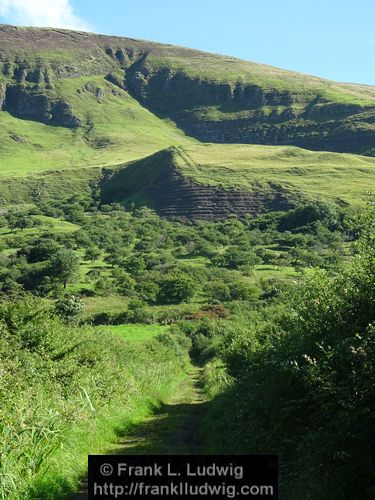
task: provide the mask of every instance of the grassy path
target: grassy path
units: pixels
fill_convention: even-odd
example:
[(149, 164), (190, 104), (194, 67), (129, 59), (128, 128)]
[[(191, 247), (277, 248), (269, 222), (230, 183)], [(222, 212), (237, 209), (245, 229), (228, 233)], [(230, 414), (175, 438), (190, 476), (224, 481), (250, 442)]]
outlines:
[(204, 397), (200, 386), (201, 368), (191, 366), (187, 377), (183, 379), (178, 388), (168, 402), (163, 405), (154, 415), (120, 439), (119, 443), (114, 450), (114, 453), (139, 455), (146, 454), (193, 454), (199, 452), (200, 442), (197, 432), (204, 408)]
[[(166, 454), (194, 454), (199, 453), (200, 449), (199, 423), (205, 410), (205, 400), (201, 385), (201, 368), (191, 366), (186, 377), (181, 382), (172, 397), (157, 410), (154, 414), (119, 438), (118, 442), (114, 444), (110, 454), (136, 455)], [(85, 485), (81, 492), (68, 498), (70, 500), (82, 500), (88, 498)]]

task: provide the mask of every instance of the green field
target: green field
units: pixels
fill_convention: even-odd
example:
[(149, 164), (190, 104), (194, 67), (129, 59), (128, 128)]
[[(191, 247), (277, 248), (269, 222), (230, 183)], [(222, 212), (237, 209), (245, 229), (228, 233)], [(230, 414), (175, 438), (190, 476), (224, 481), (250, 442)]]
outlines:
[(8, 227), (0, 227), (0, 243), (8, 247), (8, 250), (15, 250), (21, 242), (24, 243), (30, 239), (48, 233), (52, 233), (58, 235), (66, 235), (71, 234), (78, 230), (79, 226), (68, 221), (42, 215), (37, 215), (30, 217), (32, 221), (37, 221), (38, 225), (37, 226), (23, 229), (17, 228), (11, 229)]
[(99, 332), (104, 331), (113, 333), (120, 336), (126, 340), (133, 343), (142, 343), (150, 340), (160, 333), (166, 331), (167, 327), (159, 325), (131, 324), (127, 324), (123, 325), (113, 325), (106, 327), (101, 326), (96, 328)]

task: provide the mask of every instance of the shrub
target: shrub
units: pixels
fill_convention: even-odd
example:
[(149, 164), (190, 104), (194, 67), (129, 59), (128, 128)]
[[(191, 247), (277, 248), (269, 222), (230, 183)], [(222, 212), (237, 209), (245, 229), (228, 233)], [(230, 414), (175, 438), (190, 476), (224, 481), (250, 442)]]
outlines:
[[(367, 231), (359, 247), (359, 254), (351, 267), (332, 280), (325, 271), (317, 272), (289, 293), (289, 299), (281, 316), (270, 324), (240, 332), (220, 350), (231, 374), (235, 379), (235, 384), (225, 399), (226, 416), (216, 415), (222, 426), (228, 426), (227, 438), (220, 436), (221, 447), (214, 452), (261, 453), (267, 451), (280, 454), (283, 458), (282, 483), (286, 498), (340, 499), (345, 498), (372, 498), (375, 481), (373, 455), (375, 444), (371, 418), (375, 411), (373, 392), (375, 368), (375, 330), (374, 326), (375, 296), (375, 236), (373, 231)], [(369, 229), (373, 228), (373, 222), (367, 221)], [(223, 412), (223, 405), (217, 411)]]
[(82, 300), (79, 296), (73, 295), (68, 295), (59, 300), (56, 304), (55, 309), (56, 313), (62, 318), (69, 321), (74, 320), (78, 316), (83, 313), (84, 309), (84, 304)]

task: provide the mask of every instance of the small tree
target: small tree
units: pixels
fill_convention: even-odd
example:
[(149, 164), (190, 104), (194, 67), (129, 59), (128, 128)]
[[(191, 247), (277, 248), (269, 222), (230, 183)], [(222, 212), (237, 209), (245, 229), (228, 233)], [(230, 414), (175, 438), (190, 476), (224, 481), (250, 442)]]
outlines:
[(109, 278), (105, 276), (102, 276), (96, 281), (94, 286), (95, 290), (95, 291), (98, 295), (102, 295), (104, 296), (109, 294), (112, 293), (114, 288), (113, 281)]
[(160, 288), (158, 295), (159, 301), (163, 303), (175, 303), (186, 302), (190, 300), (193, 296), (196, 290), (196, 285), (191, 277), (183, 273), (177, 273), (169, 276), (161, 283)]
[(254, 285), (245, 281), (239, 280), (230, 284), (230, 292), (232, 300), (251, 300), (256, 298), (259, 294), (259, 289)]
[(211, 300), (227, 301), (231, 300), (231, 292), (230, 288), (228, 284), (222, 281), (214, 281), (209, 284), (207, 288), (207, 291), (209, 295)]
[(67, 286), (68, 282), (72, 281), (78, 274), (79, 268), (79, 260), (77, 256), (73, 251), (64, 248), (57, 251), (52, 257), (50, 261), (51, 274), (55, 276), (63, 285), (65, 290)]
[(151, 276), (146, 275), (137, 283), (136, 290), (140, 298), (148, 303), (154, 303), (157, 301), (159, 290), (159, 284), (153, 281)]
[(91, 246), (87, 248), (85, 254), (85, 259), (89, 261), (93, 262), (99, 259), (101, 255), (101, 252), (99, 248), (95, 246)]
[(114, 283), (119, 293), (124, 296), (133, 296), (136, 282), (131, 276), (130, 274), (120, 268), (116, 268), (113, 272), (112, 275), (114, 279)]
[(9, 228), (13, 231), (15, 229), (20, 229), (22, 232), (25, 228), (32, 227), (33, 227), (34, 223), (33, 219), (23, 214), (19, 214), (13, 213), (15, 214), (10, 214), (8, 217), (8, 224)]
[(17, 228), (21, 230), (22, 231), (27, 228), (30, 228), (34, 226), (34, 220), (29, 217), (23, 216), (19, 216), (15, 222), (15, 228)]

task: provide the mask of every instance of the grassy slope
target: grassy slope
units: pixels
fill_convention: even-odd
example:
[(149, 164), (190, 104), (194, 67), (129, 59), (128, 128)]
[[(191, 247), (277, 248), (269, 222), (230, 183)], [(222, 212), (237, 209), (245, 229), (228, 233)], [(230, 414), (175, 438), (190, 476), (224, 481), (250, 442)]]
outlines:
[[(363, 85), (340, 83), (304, 74), (226, 56), (181, 47), (122, 37), (105, 36), (58, 29), (25, 28), (0, 25), (0, 61), (18, 56), (19, 60), (26, 60), (35, 65), (42, 63), (52, 68), (59, 66), (62, 74), (72, 68), (81, 74), (92, 75), (105, 75), (118, 66), (115, 59), (108, 56), (105, 49), (128, 51), (132, 53), (134, 60), (147, 52), (147, 63), (154, 69), (167, 67), (173, 70), (179, 70), (190, 76), (212, 81), (227, 82), (234, 85), (236, 82), (258, 84), (265, 89), (287, 89), (305, 94), (316, 93), (340, 102), (371, 104), (375, 104), (375, 87)], [(129, 66), (131, 62), (128, 58), (124, 66)]]
[[(58, 30), (15, 28), (0, 26), (0, 61), (26, 60), (30, 67), (46, 66), (53, 75), (53, 93), (71, 104), (74, 114), (81, 119), (82, 127), (75, 129), (45, 125), (37, 122), (17, 119), (5, 112), (0, 112), (0, 174), (5, 179), (0, 188), (0, 200), (6, 203), (16, 203), (16, 198), (31, 200), (22, 177), (54, 170), (54, 176), (34, 178), (34, 190), (40, 186), (51, 196), (61, 195), (60, 191), (71, 192), (81, 189), (100, 173), (99, 168), (95, 172), (86, 167), (112, 166), (143, 158), (171, 145), (182, 146), (193, 161), (178, 163), (185, 173), (202, 183), (253, 189), (257, 182), (273, 181), (293, 190), (301, 190), (315, 197), (324, 193), (332, 198), (341, 198), (348, 202), (359, 202), (374, 183), (374, 161), (356, 156), (325, 153), (314, 153), (291, 147), (269, 147), (240, 145), (198, 145), (197, 141), (185, 136), (172, 122), (160, 119), (142, 106), (126, 92), (105, 80), (104, 75), (120, 70), (117, 60), (106, 53), (107, 47), (132, 53), (133, 60), (128, 59), (124, 66), (129, 66), (144, 53), (148, 53), (146, 64), (153, 70), (166, 67), (203, 80), (227, 83), (233, 87), (237, 82), (257, 84), (264, 89), (285, 89), (300, 95), (302, 104), (317, 95), (333, 102), (374, 106), (375, 100), (375, 87), (342, 84), (228, 57), (193, 50), (141, 41)], [(18, 184), (7, 184), (6, 178), (19, 178)], [(2, 75), (0, 81), (8, 78)]]
[[(175, 144), (186, 144), (194, 141), (189, 139), (171, 123), (161, 120), (144, 108), (124, 91), (100, 77), (81, 77), (79, 78), (61, 80), (58, 85), (58, 93), (70, 102), (74, 111), (83, 121), (83, 127), (76, 130), (62, 127), (49, 126), (33, 121), (17, 119), (5, 112), (0, 112), (0, 176), (21, 176), (53, 169), (74, 169), (78, 167), (106, 166), (143, 157), (165, 147)], [(96, 89), (102, 89), (104, 95), (100, 103), (95, 95)], [(87, 84), (93, 91), (84, 90)]]
[(323, 196), (355, 204), (360, 203), (375, 184), (375, 159), (356, 155), (325, 152), (312, 152), (300, 148), (287, 146), (219, 145), (206, 144), (206, 145), (182, 147), (174, 156), (177, 165), (185, 175), (192, 178), (202, 184), (223, 186), (256, 191), (257, 183), (274, 182), (280, 184), (293, 191), (300, 191), (315, 198)]
[(206, 80), (234, 84), (238, 82), (258, 85), (267, 90), (277, 89), (282, 90), (288, 90), (309, 96), (318, 93), (323, 97), (339, 102), (368, 105), (375, 105), (375, 88), (371, 86), (342, 83), (336, 82), (313, 76), (286, 70), (264, 64), (260, 64), (231, 57), (197, 51), (178, 51), (177, 47), (175, 52), (170, 52), (164, 55), (159, 53), (153, 54), (147, 59), (152, 68), (161, 68), (168, 67), (174, 70), (183, 72), (189, 76)]
[(36, 227), (28, 228), (22, 230), (17, 228), (12, 230), (8, 228), (0, 228), (0, 242), (4, 242), (8, 238), (18, 237), (25, 241), (30, 238), (36, 237), (43, 233), (50, 232), (54, 234), (65, 234), (72, 233), (78, 230), (79, 226), (64, 220), (40, 215), (36, 216), (33, 216), (32, 219), (37, 220), (41, 225)]
[[(126, 435), (152, 415), (158, 408), (163, 406), (179, 388), (181, 379), (186, 379), (185, 369), (181, 361), (176, 358), (160, 361), (150, 347), (151, 355), (147, 358), (143, 353), (147, 353), (147, 347), (145, 343), (132, 344), (133, 353), (129, 360), (124, 360), (128, 374), (124, 378), (124, 373), (120, 374), (126, 389), (126, 398), (118, 401), (113, 405), (106, 405), (85, 421), (77, 422), (68, 429), (62, 439), (62, 444), (48, 459), (48, 468), (30, 479), (32, 493), (29, 498), (35, 499), (76, 498), (72, 495), (66, 496), (68, 491), (76, 491), (79, 484), (87, 473), (87, 455), (92, 454), (104, 454), (113, 452), (120, 435)], [(24, 497), (13, 496), (17, 500)], [(186, 359), (186, 366), (189, 366)]]

